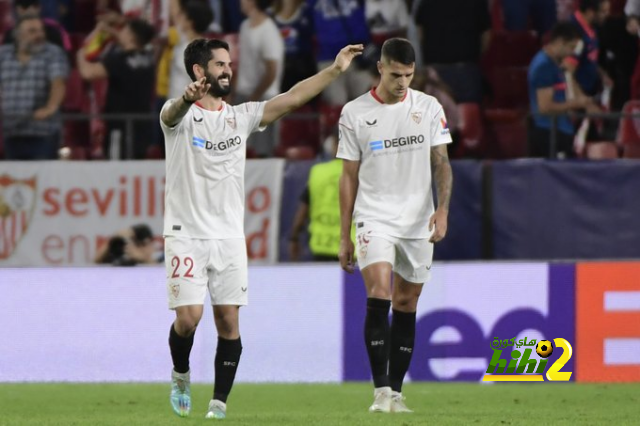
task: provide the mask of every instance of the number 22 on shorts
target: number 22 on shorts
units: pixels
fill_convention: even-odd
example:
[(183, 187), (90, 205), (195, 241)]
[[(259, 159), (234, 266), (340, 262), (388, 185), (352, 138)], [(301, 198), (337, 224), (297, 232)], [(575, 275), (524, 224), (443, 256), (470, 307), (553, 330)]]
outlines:
[[(182, 262), (178, 256), (173, 256), (171, 260), (171, 265), (173, 268), (171, 278), (177, 278), (181, 277), (188, 278), (192, 278), (194, 277), (192, 273), (194, 266), (194, 260), (190, 257), (184, 257)], [(181, 271), (185, 272), (181, 275)], [(186, 271), (183, 270), (186, 268)]]

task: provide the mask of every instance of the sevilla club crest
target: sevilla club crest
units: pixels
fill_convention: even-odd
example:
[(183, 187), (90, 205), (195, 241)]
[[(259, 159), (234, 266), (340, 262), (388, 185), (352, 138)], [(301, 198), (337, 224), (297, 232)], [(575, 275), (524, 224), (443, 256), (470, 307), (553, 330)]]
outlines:
[(235, 118), (226, 118), (225, 120), (227, 125), (231, 128), (231, 129), (236, 130), (236, 122)]
[(420, 124), (420, 123), (422, 119), (422, 112), (413, 112), (412, 114), (411, 112), (411, 117), (416, 124)]
[(22, 238), (26, 233), (34, 211), (36, 195), (36, 177), (27, 179), (19, 180), (7, 175), (0, 175), (0, 261), (9, 258), (14, 252)]

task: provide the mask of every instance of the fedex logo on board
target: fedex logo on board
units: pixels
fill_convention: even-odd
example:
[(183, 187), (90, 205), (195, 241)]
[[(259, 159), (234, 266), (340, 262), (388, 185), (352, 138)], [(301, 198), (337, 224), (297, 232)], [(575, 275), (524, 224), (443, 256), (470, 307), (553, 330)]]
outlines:
[[(528, 263), (478, 264), (435, 265), (432, 271), (432, 280), (424, 288), (418, 304), (415, 344), (412, 361), (407, 377), (414, 381), (481, 381), (493, 354), (490, 345), (496, 336), (512, 336), (518, 339), (527, 337), (539, 340), (547, 336), (562, 336), (572, 340), (575, 335), (575, 291), (575, 266), (559, 264)], [(366, 306), (366, 297), (361, 275), (345, 275), (344, 301), (343, 379), (349, 381), (370, 381), (369, 365), (364, 343), (361, 338)], [(573, 372), (575, 355), (563, 369)], [(562, 354), (560, 350), (549, 358), (549, 366)]]

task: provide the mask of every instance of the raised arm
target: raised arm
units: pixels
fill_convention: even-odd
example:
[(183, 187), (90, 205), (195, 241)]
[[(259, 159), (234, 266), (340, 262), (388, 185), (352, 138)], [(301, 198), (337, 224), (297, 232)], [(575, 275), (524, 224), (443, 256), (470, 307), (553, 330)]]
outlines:
[(212, 84), (206, 83), (206, 77), (202, 77), (201, 79), (191, 83), (187, 87), (183, 96), (174, 100), (174, 102), (162, 111), (161, 118), (162, 122), (169, 127), (173, 127), (179, 123), (186, 114), (193, 103), (203, 98), (207, 93)]
[(353, 59), (355, 57), (361, 54), (363, 50), (363, 45), (348, 45), (340, 51), (332, 65), (311, 77), (304, 80), (298, 83), (285, 93), (277, 96), (267, 102), (265, 106), (261, 126), (269, 125), (283, 116), (300, 107), (316, 96), (320, 93), (343, 72), (347, 70)]
[(429, 240), (434, 243), (440, 241), (445, 237), (447, 230), (447, 224), (450, 200), (451, 198), (453, 178), (452, 171), (448, 156), (447, 147), (446, 143), (431, 148), (431, 165), (436, 188), (438, 205), (435, 214), (430, 218), (429, 227), (430, 231), (435, 224), (435, 230)]
[(343, 160), (343, 169), (339, 184), (340, 213), (341, 221), (341, 237), (339, 256), (341, 267), (347, 272), (352, 273), (354, 269), (354, 246), (351, 237), (352, 216), (359, 184), (358, 176), (360, 164), (360, 161), (355, 161)]

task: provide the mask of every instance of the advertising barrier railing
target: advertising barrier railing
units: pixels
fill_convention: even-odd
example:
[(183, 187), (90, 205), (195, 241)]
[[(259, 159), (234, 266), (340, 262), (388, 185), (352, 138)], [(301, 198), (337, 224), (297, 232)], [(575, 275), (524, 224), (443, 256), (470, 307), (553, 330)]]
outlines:
[[(539, 263), (505, 262), (478, 263), (435, 263), (431, 282), (425, 285), (417, 313), (416, 343), (407, 381), (523, 381), (640, 382), (640, 262)], [(167, 337), (174, 314), (167, 308), (164, 267), (113, 268), (0, 268), (0, 293), (3, 301), (0, 322), (5, 325), (4, 342), (0, 355), (0, 382), (38, 382), (61, 381), (86, 382), (167, 382), (171, 368)], [(365, 293), (360, 274), (344, 275), (337, 265), (302, 265), (250, 266), (250, 305), (241, 309), (241, 333), (244, 347), (237, 380), (245, 382), (332, 382), (369, 380), (368, 362), (363, 339)], [(206, 310), (197, 333), (191, 359), (193, 381), (212, 382), (216, 337), (210, 308)]]

